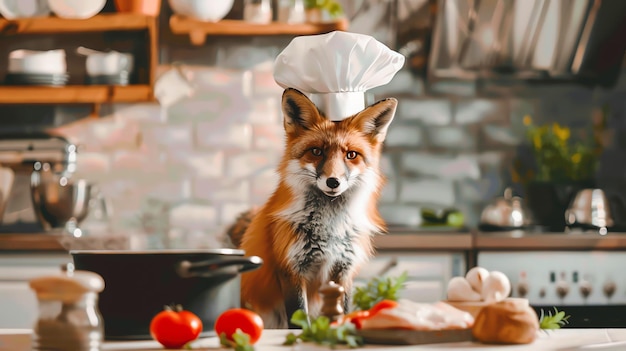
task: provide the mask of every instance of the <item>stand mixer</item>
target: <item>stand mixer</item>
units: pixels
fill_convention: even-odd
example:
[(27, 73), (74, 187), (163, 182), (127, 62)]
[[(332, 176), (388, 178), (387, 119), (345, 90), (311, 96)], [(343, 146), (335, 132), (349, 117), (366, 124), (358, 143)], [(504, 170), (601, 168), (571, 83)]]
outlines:
[(64, 138), (44, 133), (30, 133), (23, 135), (8, 135), (0, 136), (0, 166), (11, 169), (14, 175), (13, 184), (5, 195), (4, 212), (0, 217), (0, 233), (33, 233), (72, 229), (86, 216), (92, 188), (83, 180), (74, 179), (73, 175), (76, 170), (76, 157), (77, 147)]

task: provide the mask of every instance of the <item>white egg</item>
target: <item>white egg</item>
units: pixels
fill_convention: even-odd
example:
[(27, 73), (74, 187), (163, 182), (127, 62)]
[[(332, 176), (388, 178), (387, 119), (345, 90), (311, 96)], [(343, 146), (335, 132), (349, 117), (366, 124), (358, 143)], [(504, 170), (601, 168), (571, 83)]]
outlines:
[(481, 295), (472, 289), (468, 281), (464, 277), (458, 276), (450, 279), (448, 283), (447, 292), (447, 299), (451, 301), (481, 301)]
[(491, 271), (488, 276), (483, 283), (481, 296), (484, 301), (489, 303), (496, 302), (503, 300), (508, 297), (511, 291), (511, 286), (510, 282), (508, 278), (504, 273), (497, 271)]
[(483, 285), (484, 281), (489, 275), (489, 271), (482, 267), (477, 266), (470, 269), (467, 273), (465, 277), (475, 292), (482, 293)]

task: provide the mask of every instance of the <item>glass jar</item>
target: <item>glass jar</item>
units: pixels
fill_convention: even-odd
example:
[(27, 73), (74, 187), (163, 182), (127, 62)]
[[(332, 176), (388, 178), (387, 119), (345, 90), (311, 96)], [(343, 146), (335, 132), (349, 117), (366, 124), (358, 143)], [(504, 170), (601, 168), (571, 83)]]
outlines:
[(244, 21), (252, 23), (263, 24), (267, 24), (271, 23), (273, 14), (272, 11), (271, 0), (244, 0)]
[(304, 4), (304, 0), (278, 0), (278, 22), (291, 24), (295, 24), (304, 23), (306, 20), (306, 13)]
[(32, 343), (32, 350), (79, 351), (100, 351), (104, 340), (104, 325), (102, 316), (98, 308), (98, 294), (104, 287), (104, 280), (97, 273), (81, 271), (68, 270), (57, 275), (40, 277), (30, 281), (30, 285), (37, 295), (39, 309), (38, 318), (33, 328)]

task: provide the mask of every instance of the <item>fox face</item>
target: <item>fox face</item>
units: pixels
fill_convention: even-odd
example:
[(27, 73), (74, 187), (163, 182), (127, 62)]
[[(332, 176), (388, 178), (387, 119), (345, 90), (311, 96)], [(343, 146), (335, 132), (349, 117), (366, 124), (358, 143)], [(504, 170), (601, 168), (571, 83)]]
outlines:
[(283, 179), (287, 179), (294, 193), (303, 193), (304, 188), (314, 188), (329, 198), (334, 198), (346, 193), (357, 185), (376, 185), (380, 184), (378, 170), (381, 149), (389, 125), (393, 118), (397, 104), (395, 99), (386, 99), (372, 105), (355, 115), (340, 121), (332, 121), (324, 116), (306, 96), (294, 89), (288, 89), (284, 92), (282, 102), (284, 118), (284, 126), (287, 137), (287, 148), (282, 165)]

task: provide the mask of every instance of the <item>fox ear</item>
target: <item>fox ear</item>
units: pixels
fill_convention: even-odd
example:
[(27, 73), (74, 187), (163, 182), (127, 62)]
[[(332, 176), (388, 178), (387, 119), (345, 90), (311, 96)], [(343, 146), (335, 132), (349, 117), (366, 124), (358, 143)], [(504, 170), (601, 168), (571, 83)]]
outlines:
[(323, 119), (314, 103), (311, 100), (298, 90), (291, 88), (289, 88), (284, 91), (282, 98), (282, 108), (284, 116), (284, 127), (288, 135), (296, 132), (301, 129), (306, 130), (311, 129), (314, 125), (318, 123)]
[(387, 130), (395, 115), (397, 104), (397, 100), (394, 98), (387, 98), (371, 105), (353, 117), (352, 123), (356, 123), (359, 125), (359, 129), (365, 133), (368, 134), (378, 142), (383, 142), (386, 136)]

